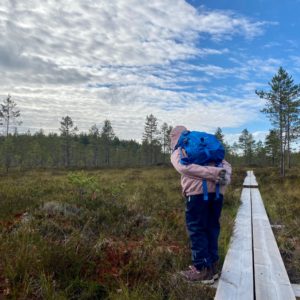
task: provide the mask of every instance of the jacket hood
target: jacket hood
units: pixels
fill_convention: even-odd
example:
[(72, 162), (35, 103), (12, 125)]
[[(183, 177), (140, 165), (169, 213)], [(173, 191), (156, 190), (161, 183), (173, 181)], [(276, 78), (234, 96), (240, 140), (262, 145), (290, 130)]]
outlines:
[(173, 128), (170, 134), (171, 146), (172, 151), (176, 146), (180, 137), (182, 132), (187, 130), (187, 128), (183, 126), (175, 126), (177, 127)]

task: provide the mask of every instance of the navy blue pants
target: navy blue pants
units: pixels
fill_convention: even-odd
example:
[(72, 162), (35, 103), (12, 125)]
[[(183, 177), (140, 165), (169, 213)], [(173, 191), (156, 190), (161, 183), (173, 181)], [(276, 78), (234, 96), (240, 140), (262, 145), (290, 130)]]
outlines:
[(220, 198), (215, 201), (216, 193), (208, 193), (208, 200), (204, 200), (203, 194), (198, 195), (188, 196), (186, 203), (187, 209), (185, 213), (187, 229), (191, 240), (192, 259), (194, 265), (197, 269), (201, 269), (203, 267), (209, 268), (212, 262), (219, 260), (218, 247), (218, 239), (220, 232), (220, 228), (219, 219), (221, 214), (223, 202), (223, 195), (220, 194)]

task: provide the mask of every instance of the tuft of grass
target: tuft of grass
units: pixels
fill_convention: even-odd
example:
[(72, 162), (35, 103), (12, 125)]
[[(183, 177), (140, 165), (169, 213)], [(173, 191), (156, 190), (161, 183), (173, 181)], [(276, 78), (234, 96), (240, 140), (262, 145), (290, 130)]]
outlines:
[[(68, 183), (68, 171), (62, 168), (52, 170), (40, 169), (17, 172), (0, 177), (0, 299), (168, 299), (214, 299), (215, 290), (202, 285), (190, 285), (180, 278), (179, 271), (191, 264), (190, 242), (184, 219), (185, 201), (181, 193), (180, 176), (173, 168), (126, 167), (122, 168), (107, 168), (85, 171), (84, 178), (100, 178), (94, 190), (88, 193), (78, 192), (78, 187)], [(221, 219), (221, 232), (219, 240), (220, 254), (219, 268), (221, 268), (227, 251), (234, 224), (234, 219), (239, 206), (242, 183), (246, 174), (244, 169), (235, 169), (233, 175), (231, 185), (227, 187)]]

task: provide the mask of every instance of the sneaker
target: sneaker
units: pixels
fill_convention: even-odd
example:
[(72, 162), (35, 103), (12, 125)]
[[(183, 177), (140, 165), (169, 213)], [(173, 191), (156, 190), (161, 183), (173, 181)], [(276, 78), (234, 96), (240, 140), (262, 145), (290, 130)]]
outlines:
[(214, 280), (218, 280), (219, 277), (217, 269), (217, 263), (215, 262), (212, 263), (212, 268), (213, 276)]
[(188, 270), (181, 271), (180, 274), (188, 281), (197, 283), (200, 282), (204, 284), (213, 284), (214, 282), (212, 267), (212, 266), (209, 268), (204, 268), (201, 270), (197, 270), (194, 266), (190, 266)]

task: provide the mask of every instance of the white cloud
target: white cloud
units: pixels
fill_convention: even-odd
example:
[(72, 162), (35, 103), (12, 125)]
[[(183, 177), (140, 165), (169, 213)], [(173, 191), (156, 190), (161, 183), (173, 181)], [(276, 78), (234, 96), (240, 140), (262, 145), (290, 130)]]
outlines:
[[(251, 132), (255, 141), (258, 142), (260, 139), (263, 142), (265, 142), (266, 135), (270, 132), (264, 131), (257, 131), (255, 132)], [(238, 134), (225, 134), (225, 139), (231, 146), (235, 141), (237, 144), (239, 139), (240, 133), (236, 133)]]
[(300, 56), (290, 56), (290, 57), (293, 61), (296, 66), (300, 66)]
[(276, 46), (280, 46), (281, 44), (277, 42), (270, 42), (268, 43), (261, 48), (270, 48)]
[[(211, 10), (202, 7), (198, 10), (183, 0), (129, 0), (125, 1), (117, 0), (106, 1), (78, 0), (18, 1), (0, 0), (0, 70), (2, 75), (0, 83), (2, 99), (10, 92), (21, 110), (24, 130), (28, 129), (35, 130), (43, 127), (48, 132), (57, 130), (61, 116), (69, 114), (81, 130), (85, 130), (95, 122), (102, 123), (105, 118), (110, 118), (118, 135), (123, 138), (140, 138), (146, 114), (154, 113), (160, 120), (174, 125), (180, 120), (192, 128), (210, 130), (218, 126), (225, 127), (236, 127), (256, 117), (256, 109), (244, 98), (232, 97), (220, 94), (222, 87), (210, 93), (199, 93), (205, 90), (203, 83), (210, 82), (212, 77), (218, 78), (233, 77), (247, 79), (251, 70), (261, 69), (261, 66), (253, 67), (248, 64), (235, 68), (224, 68), (210, 64), (194, 65), (187, 63), (188, 59), (231, 53), (227, 48), (217, 45), (215, 49), (200, 46), (203, 38), (221, 42), (240, 35), (248, 40), (263, 34), (266, 26), (276, 24), (269, 22), (257, 22), (231, 11)], [(186, 92), (192, 85), (198, 92)], [(194, 71), (202, 72), (203, 76), (194, 75)]]

